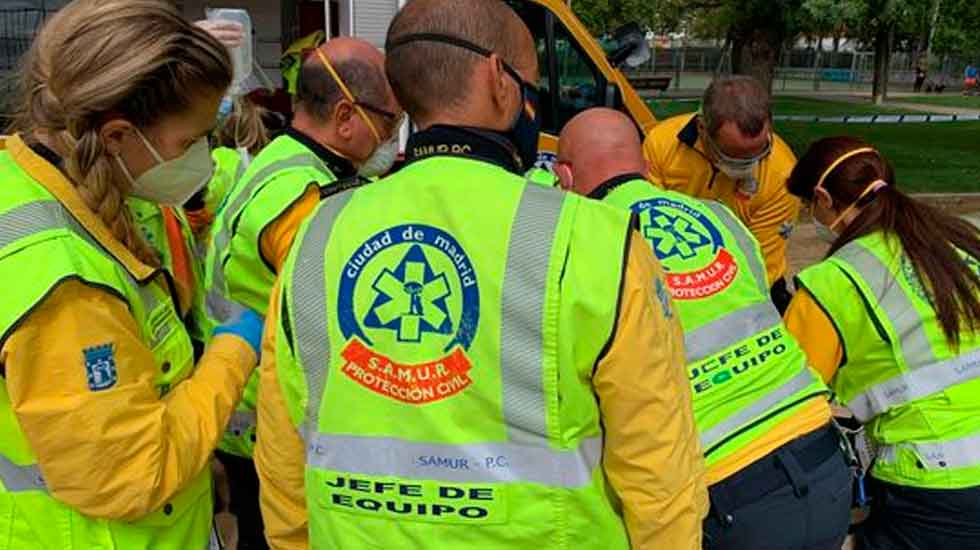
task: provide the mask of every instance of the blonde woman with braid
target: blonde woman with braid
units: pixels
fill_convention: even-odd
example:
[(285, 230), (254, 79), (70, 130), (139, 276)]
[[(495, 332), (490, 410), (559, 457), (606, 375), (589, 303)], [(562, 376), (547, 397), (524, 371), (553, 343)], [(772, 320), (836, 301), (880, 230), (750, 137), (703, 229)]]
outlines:
[(220, 328), (200, 362), (194, 366), (190, 339), (178, 315), (175, 285), (140, 234), (125, 204), (129, 196), (178, 207), (209, 177), (211, 170), (206, 138), (232, 74), (227, 50), (206, 32), (182, 20), (175, 8), (161, 0), (74, 0), (50, 19), (39, 33), (24, 63), (20, 132), (6, 139), (0, 152), (0, 278), (6, 285), (0, 308), (0, 549), (68, 548), (201, 549), (208, 544), (212, 510), (209, 458), (257, 360), (261, 320), (249, 311)]

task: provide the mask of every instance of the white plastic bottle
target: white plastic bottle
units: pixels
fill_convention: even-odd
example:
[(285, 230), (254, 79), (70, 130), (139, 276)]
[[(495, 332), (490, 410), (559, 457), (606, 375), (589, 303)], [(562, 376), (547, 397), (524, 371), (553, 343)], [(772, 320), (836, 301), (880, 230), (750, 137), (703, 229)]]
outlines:
[(247, 92), (246, 87), (248, 79), (251, 75), (253, 68), (253, 53), (252, 26), (250, 17), (247, 11), (243, 9), (220, 8), (222, 9), (207, 9), (206, 14), (207, 20), (231, 21), (241, 25), (243, 33), (242, 45), (229, 50), (233, 62), (234, 72), (233, 84), (229, 90), (229, 95), (236, 96), (242, 95)]

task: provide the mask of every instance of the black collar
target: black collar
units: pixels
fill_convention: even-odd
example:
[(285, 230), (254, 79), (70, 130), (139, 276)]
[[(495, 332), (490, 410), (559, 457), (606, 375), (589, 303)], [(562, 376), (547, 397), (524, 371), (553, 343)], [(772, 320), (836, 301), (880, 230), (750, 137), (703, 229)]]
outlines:
[(638, 173), (625, 173), (609, 179), (601, 184), (588, 194), (588, 198), (598, 200), (602, 200), (612, 191), (622, 185), (631, 181), (638, 180), (646, 180), (645, 175)]
[(285, 130), (284, 134), (297, 141), (312, 152), (323, 161), (332, 174), (338, 179), (353, 177), (357, 175), (357, 170), (351, 162), (345, 158), (341, 157), (319, 143), (311, 137), (293, 127), (290, 127)]
[(523, 175), (521, 168), (522, 163), (513, 145), (499, 133), (480, 129), (442, 125), (435, 125), (423, 131), (412, 134), (408, 141), (406, 149), (406, 165), (424, 159), (439, 156), (447, 156), (468, 158), (490, 163), (518, 175)]
[(699, 137), (699, 127), (698, 122), (699, 118), (696, 114), (690, 120), (681, 130), (678, 134), (677, 137), (680, 142), (694, 149)]

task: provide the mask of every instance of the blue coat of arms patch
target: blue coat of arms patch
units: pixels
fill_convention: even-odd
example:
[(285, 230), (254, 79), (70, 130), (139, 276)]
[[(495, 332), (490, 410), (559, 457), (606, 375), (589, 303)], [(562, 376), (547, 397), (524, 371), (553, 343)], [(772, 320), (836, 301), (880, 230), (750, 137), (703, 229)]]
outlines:
[(88, 385), (91, 391), (100, 391), (108, 389), (114, 386), (118, 379), (113, 347), (111, 344), (104, 345), (88, 348), (83, 350)]

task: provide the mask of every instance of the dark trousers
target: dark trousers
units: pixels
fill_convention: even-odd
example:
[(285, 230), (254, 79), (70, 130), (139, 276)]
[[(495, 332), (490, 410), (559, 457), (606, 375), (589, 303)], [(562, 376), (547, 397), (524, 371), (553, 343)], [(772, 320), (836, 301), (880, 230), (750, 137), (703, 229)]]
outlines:
[(224, 467), (228, 478), (230, 493), (229, 511), (237, 517), (238, 535), (238, 550), (267, 550), (268, 546), (264, 536), (264, 527), (260, 511), (259, 500), (259, 482), (253, 461), (216, 450), (216, 455)]
[(712, 509), (703, 524), (705, 550), (840, 550), (847, 533), (850, 517), (852, 474), (841, 449), (839, 435), (833, 426), (829, 426), (792, 441), (730, 477), (708, 488)]
[(871, 512), (867, 520), (855, 529), (856, 549), (861, 550), (980, 550), (980, 486), (971, 488), (944, 490), (907, 487), (891, 484), (868, 477), (869, 493), (871, 497)]

